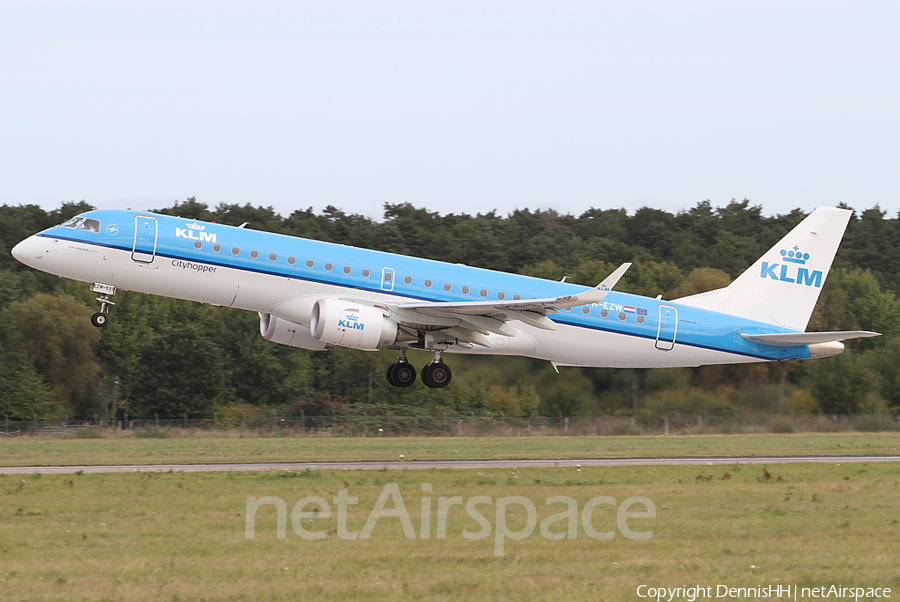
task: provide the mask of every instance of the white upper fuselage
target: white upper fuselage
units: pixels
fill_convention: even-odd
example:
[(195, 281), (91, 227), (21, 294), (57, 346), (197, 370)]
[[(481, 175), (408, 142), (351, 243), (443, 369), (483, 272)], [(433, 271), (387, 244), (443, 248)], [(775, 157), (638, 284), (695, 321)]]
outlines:
[[(308, 327), (312, 308), (318, 299), (349, 298), (380, 304), (401, 304), (405, 302), (455, 302), (544, 298), (583, 293), (587, 287), (447, 263), (144, 212), (101, 210), (85, 213), (75, 227), (56, 226), (23, 241), (12, 251), (17, 259), (36, 269), (79, 281), (112, 284), (117, 288), (260, 312)], [(447, 352), (522, 355), (551, 361), (559, 365), (614, 367), (668, 367), (810, 358), (808, 346), (774, 347), (749, 341), (739, 335), (793, 332), (797, 331), (686, 305), (611, 291), (602, 302), (549, 314), (556, 330), (538, 328), (510, 319), (513, 336), (489, 333), (490, 346), (465, 344), (448, 346)]]

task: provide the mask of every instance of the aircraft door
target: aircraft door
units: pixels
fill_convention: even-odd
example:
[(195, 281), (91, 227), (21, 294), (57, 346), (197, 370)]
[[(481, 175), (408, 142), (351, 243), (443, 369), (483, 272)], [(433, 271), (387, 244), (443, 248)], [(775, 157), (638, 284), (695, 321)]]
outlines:
[(135, 216), (135, 233), (132, 257), (133, 261), (144, 263), (152, 263), (155, 257), (155, 253), (157, 245), (158, 231), (158, 220), (150, 216)]
[(385, 267), (382, 271), (381, 289), (389, 292), (393, 290), (394, 284), (394, 278), (395, 274), (393, 268)]
[(671, 306), (659, 305), (659, 326), (655, 345), (657, 349), (664, 351), (672, 350), (674, 347), (677, 329), (677, 309)]

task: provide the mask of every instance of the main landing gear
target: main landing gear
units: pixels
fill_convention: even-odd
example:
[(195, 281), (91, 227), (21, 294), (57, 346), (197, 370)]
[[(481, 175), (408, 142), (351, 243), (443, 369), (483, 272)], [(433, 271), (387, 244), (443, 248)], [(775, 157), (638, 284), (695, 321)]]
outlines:
[(116, 290), (115, 286), (98, 283), (92, 283), (90, 291), (101, 294), (96, 300), (101, 303), (100, 311), (92, 315), (91, 320), (92, 325), (99, 328), (103, 328), (107, 325), (109, 317), (109, 306), (116, 305), (111, 301), (110, 297), (115, 294)]
[[(422, 369), (422, 381), (428, 388), (444, 388), (450, 383), (452, 376), (450, 368), (441, 361), (441, 352), (435, 351), (433, 361)], [(410, 386), (416, 381), (416, 370), (406, 359), (405, 350), (403, 350), (398, 360), (387, 369), (387, 380), (392, 386), (405, 388)]]
[(422, 369), (422, 380), (424, 384), (430, 388), (444, 388), (450, 383), (452, 376), (450, 368), (441, 361), (441, 353), (435, 350), (433, 361)]
[(401, 355), (396, 362), (388, 367), (387, 374), (387, 380), (392, 386), (404, 388), (411, 386), (415, 382), (417, 374), (415, 367), (410, 364), (406, 359), (405, 352), (401, 352)]

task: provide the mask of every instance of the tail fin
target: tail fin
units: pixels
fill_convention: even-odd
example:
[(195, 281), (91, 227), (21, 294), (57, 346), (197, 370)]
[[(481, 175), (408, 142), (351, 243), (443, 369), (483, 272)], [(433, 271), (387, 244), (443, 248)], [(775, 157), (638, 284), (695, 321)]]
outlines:
[(772, 324), (799, 331), (805, 330), (851, 215), (853, 211), (822, 206), (814, 211), (726, 288), (686, 297), (674, 301), (684, 304)]

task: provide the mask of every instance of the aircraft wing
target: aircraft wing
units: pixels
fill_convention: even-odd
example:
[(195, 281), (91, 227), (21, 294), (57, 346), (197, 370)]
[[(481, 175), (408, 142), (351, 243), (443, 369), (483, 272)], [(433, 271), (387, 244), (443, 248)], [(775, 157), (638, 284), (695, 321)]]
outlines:
[(556, 330), (556, 324), (547, 318), (547, 314), (578, 306), (601, 302), (632, 264), (624, 263), (594, 288), (578, 294), (542, 299), (482, 301), (466, 302), (418, 302), (402, 303), (395, 306), (400, 313), (409, 312), (446, 319), (454, 320), (457, 327), (450, 330), (460, 338), (481, 344), (485, 343), (480, 337), (471, 336), (471, 332), (482, 333), (491, 332), (508, 336), (515, 336), (515, 330), (507, 326), (504, 322), (517, 320), (534, 327), (549, 330)]
[(588, 304), (597, 303), (602, 301), (632, 264), (624, 263), (599, 284), (595, 287), (582, 293), (552, 298), (521, 300), (507, 300), (463, 302), (418, 302), (399, 304), (400, 308), (430, 312), (434, 311), (465, 315), (491, 315), (508, 311), (515, 312), (535, 312), (544, 315), (560, 310)]

